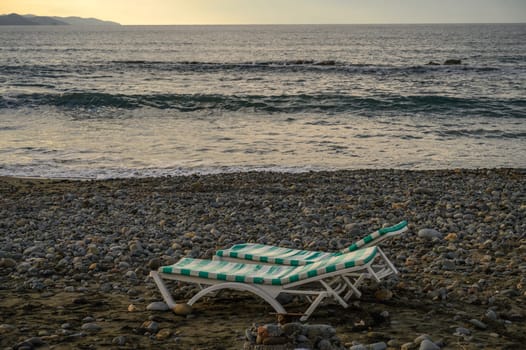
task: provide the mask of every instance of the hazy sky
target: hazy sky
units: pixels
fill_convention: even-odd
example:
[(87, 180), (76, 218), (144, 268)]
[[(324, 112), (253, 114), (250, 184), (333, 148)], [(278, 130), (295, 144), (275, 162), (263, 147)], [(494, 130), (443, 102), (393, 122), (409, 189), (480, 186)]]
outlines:
[(0, 0), (0, 14), (10, 13), (67, 16), (95, 17), (107, 20), (112, 20), (125, 24), (230, 24), (333, 23), (414, 23), (519, 22), (526, 22), (526, 0)]

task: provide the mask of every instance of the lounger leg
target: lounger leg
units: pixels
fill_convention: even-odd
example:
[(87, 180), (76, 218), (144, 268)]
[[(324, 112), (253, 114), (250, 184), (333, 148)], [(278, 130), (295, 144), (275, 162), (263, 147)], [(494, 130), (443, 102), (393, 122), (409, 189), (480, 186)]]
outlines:
[(354, 294), (358, 297), (356, 298), (361, 298), (362, 293), (358, 289), (358, 287), (362, 282), (365, 276), (362, 274), (352, 283), (348, 276), (342, 276), (342, 278), (350, 289), (347, 293), (343, 299), (347, 301)]
[(329, 284), (322, 280), (318, 281), (326, 288), (326, 292), (320, 292), (316, 298), (311, 304), (300, 319), (302, 322), (306, 321), (319, 305), (325, 298), (331, 296), (337, 301), (346, 309), (348, 305), (333, 288), (331, 288)]
[(171, 310), (176, 304), (171, 295), (171, 294), (166, 287), (163, 281), (155, 270), (150, 272), (150, 277), (152, 277), (158, 288), (165, 302), (169, 307)]
[(380, 248), (381, 247), (377, 247), (378, 251), (384, 260), (385, 262), (394, 273), (395, 274), (399, 274), (398, 270), (396, 268), (391, 262)]
[(328, 293), (326, 292), (321, 292), (321, 294), (320, 292), (314, 301), (313, 301), (309, 307), (304, 313), (300, 320), (301, 321), (303, 322), (307, 320), (324, 298), (328, 296)]

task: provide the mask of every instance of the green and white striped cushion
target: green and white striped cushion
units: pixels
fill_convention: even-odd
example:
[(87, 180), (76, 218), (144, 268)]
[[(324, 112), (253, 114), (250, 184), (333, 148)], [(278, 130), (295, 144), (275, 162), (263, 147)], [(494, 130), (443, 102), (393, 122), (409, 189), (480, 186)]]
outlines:
[(248, 243), (235, 245), (228, 249), (220, 250), (216, 251), (216, 255), (220, 257), (224, 257), (247, 260), (271, 264), (287, 265), (298, 266), (312, 263), (324, 259), (340, 255), (340, 254), (355, 251), (367, 244), (389, 233), (402, 232), (407, 228), (407, 221), (403, 221), (398, 224), (393, 226), (380, 229), (373, 233), (354, 243), (340, 252), (326, 252), (302, 250), (286, 248), (276, 246)]
[(248, 264), (223, 261), (184, 258), (173, 265), (160, 267), (158, 272), (166, 274), (171, 274), (196, 277), (234, 282), (276, 285), (281, 285), (299, 281), (333, 272), (366, 264), (374, 258), (377, 252), (377, 248), (373, 246), (365, 249), (336, 256), (314, 263), (301, 266)]
[(235, 245), (228, 249), (216, 251), (216, 255), (222, 257), (227, 257), (260, 262), (264, 263), (296, 266), (308, 264), (314, 262), (327, 258), (340, 255), (340, 252), (335, 253), (301, 250), (286, 248), (268, 245), (247, 243)]
[(359, 249), (365, 245), (370, 243), (373, 241), (377, 240), (382, 237), (389, 233), (394, 233), (398, 231), (402, 232), (406, 229), (407, 225), (407, 221), (402, 221), (396, 225), (380, 229), (375, 232), (368, 235), (360, 240), (355, 242), (350, 246), (343, 250), (342, 251), (343, 253), (355, 251)]

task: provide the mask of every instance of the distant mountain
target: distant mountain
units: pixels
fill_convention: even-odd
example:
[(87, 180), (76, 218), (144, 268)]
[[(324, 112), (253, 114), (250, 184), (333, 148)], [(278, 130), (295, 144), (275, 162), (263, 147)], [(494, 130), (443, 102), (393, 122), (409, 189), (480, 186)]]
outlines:
[(120, 25), (119, 23), (110, 21), (105, 21), (94, 18), (84, 18), (72, 16), (73, 17), (53, 17), (53, 19), (57, 20), (62, 21), (70, 25)]
[(69, 17), (52, 17), (46, 16), (24, 15), (17, 15), (19, 14), (12, 14), (4, 15), (0, 15), (0, 25), (120, 25), (119, 23), (108, 21), (104, 21), (93, 18)]

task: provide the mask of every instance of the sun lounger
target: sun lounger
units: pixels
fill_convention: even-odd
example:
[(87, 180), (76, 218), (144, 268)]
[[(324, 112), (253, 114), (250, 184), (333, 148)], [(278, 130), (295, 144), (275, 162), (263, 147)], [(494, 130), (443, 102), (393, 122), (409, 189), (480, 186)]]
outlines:
[(239, 244), (235, 245), (230, 248), (216, 251), (214, 258), (216, 260), (236, 261), (243, 260), (251, 261), (257, 263), (299, 266), (312, 263), (324, 259), (371, 246), (376, 246), (385, 239), (401, 234), (407, 230), (407, 221), (402, 221), (396, 225), (380, 229), (355, 242), (341, 251), (335, 252), (325, 252), (304, 250), (292, 249), (269, 245), (250, 243)]
[[(228, 249), (218, 250), (213, 258), (214, 260), (251, 263), (260, 264), (258, 263), (281, 265), (300, 266), (315, 263), (322, 260), (366, 248), (372, 246), (377, 246), (378, 254), (382, 256), (377, 263), (371, 267), (374, 270), (374, 278), (378, 280), (385, 278), (393, 274), (398, 274), (398, 271), (394, 265), (377, 245), (388, 238), (396, 236), (408, 230), (407, 221), (403, 221), (395, 225), (388, 227), (382, 228), (366, 236), (340, 251), (336, 252), (328, 252), (301, 250), (268, 245), (250, 243), (235, 245)], [(345, 282), (349, 289), (344, 297), (346, 301), (352, 296), (361, 297), (361, 293), (358, 288), (365, 279), (373, 276), (366, 273), (357, 273), (359, 274), (348, 273), (345, 277)]]
[(149, 274), (154, 280), (168, 306), (173, 309), (175, 303), (164, 282), (166, 279), (199, 284), (202, 289), (186, 303), (192, 305), (203, 296), (224, 289), (231, 289), (251, 292), (262, 298), (273, 307), (277, 313), (286, 313), (285, 309), (277, 300), (279, 293), (288, 293), (294, 295), (301, 295), (314, 298), (300, 320), (305, 321), (325, 298), (331, 298), (341, 304), (345, 309), (348, 305), (344, 297), (348, 292), (350, 282), (346, 276), (350, 275), (365, 274), (379, 280), (372, 266), (374, 261), (381, 255), (378, 248), (374, 246), (342, 254), (301, 266), (250, 264), (239, 262), (234, 262), (185, 258), (173, 265), (160, 267), (157, 271), (153, 271)]

